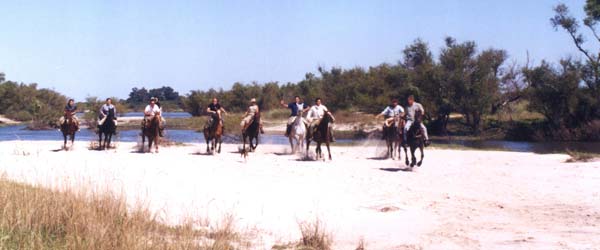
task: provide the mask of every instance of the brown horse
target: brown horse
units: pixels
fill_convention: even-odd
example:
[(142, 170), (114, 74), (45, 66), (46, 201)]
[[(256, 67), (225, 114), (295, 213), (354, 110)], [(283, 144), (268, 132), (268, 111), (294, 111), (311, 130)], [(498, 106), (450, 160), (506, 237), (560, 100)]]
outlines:
[(325, 143), (328, 151), (329, 160), (332, 159), (330, 150), (331, 136), (331, 132), (329, 127), (329, 123), (333, 122), (333, 118), (326, 112), (316, 128), (310, 128), (315, 131), (310, 131), (312, 135), (306, 137), (307, 142), (306, 149), (308, 155), (311, 140), (314, 140), (317, 144), (316, 150), (316, 154), (317, 160), (323, 157), (321, 146), (322, 143)]
[(146, 121), (143, 127), (142, 132), (142, 143), (141, 152), (145, 152), (144, 149), (145, 139), (147, 136), (148, 140), (148, 152), (152, 152), (152, 145), (154, 144), (155, 148), (155, 152), (158, 153), (159, 135), (161, 116), (157, 114), (158, 115), (154, 115), (151, 119)]
[[(249, 146), (249, 152), (253, 152), (256, 148), (257, 147), (259, 142), (260, 122), (260, 113), (257, 112), (252, 120), (248, 126), (244, 129), (243, 128), (242, 135), (243, 145), (242, 154), (246, 154), (248, 152), (246, 149), (246, 142), (248, 142)], [(257, 142), (254, 145), (253, 141)]]
[[(384, 133), (384, 137), (386, 141), (387, 157), (390, 158), (395, 159), (395, 152), (397, 148), (398, 154), (398, 159), (401, 159), (403, 136), (405, 121), (403, 118), (398, 115), (394, 117), (393, 122), (387, 126), (384, 126), (383, 133)], [(406, 147), (404, 147), (405, 153), (407, 155)]]
[[(425, 141), (423, 132), (421, 128), (422, 120), (422, 112), (416, 110), (414, 120), (411, 126), (407, 132), (407, 144), (409, 145), (411, 153), (411, 159), (410, 164), (411, 170), (416, 164), (419, 168), (423, 162), (424, 154), (424, 147)], [(421, 158), (417, 163), (416, 161), (415, 152), (418, 147), (421, 153)], [(409, 164), (408, 155), (407, 155), (405, 163), (408, 167)]]
[(75, 137), (75, 133), (76, 133), (78, 129), (78, 125), (74, 122), (73, 115), (72, 113), (68, 112), (65, 116), (64, 122), (60, 125), (60, 129), (63, 135), (64, 141), (63, 149), (68, 151), (67, 144), (67, 137), (70, 137), (71, 141), (71, 147), (73, 146)]
[[(221, 152), (222, 137), (224, 133), (223, 129), (223, 125), (219, 118), (217, 114), (211, 114), (212, 122), (210, 126), (206, 125), (203, 130), (204, 137), (206, 141), (207, 147), (206, 152), (215, 154), (215, 148), (217, 153)], [(216, 148), (218, 143), (218, 149)], [(210, 147), (208, 146), (210, 142)]]

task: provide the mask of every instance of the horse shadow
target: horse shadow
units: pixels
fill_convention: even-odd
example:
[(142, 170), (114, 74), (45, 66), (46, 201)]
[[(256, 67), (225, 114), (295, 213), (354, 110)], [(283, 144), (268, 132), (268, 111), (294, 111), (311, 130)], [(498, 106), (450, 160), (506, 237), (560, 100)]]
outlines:
[(380, 168), (378, 169), (382, 171), (393, 172), (401, 172), (399, 171), (406, 172), (412, 172), (412, 168), (408, 167), (404, 167), (406, 168)]
[(366, 159), (371, 160), (378, 160), (382, 161), (390, 159), (392, 159), (386, 156), (377, 156), (375, 157), (369, 157)]

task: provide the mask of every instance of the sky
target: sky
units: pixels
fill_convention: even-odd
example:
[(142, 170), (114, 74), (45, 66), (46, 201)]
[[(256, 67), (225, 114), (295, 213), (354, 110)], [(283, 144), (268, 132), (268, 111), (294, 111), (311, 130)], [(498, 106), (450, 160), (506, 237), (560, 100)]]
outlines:
[[(108, 0), (100, 1), (32, 1), (6, 0), (0, 3), (0, 72), (5, 72), (7, 80), (29, 83), (36, 82), (40, 87), (53, 89), (73, 98), (82, 99), (88, 96), (126, 98), (133, 87), (153, 88), (163, 86), (171, 86), (182, 94), (198, 89), (221, 88), (228, 89), (235, 82), (296, 82), (302, 80), (307, 72), (316, 72), (317, 67), (366, 67), (402, 61), (402, 50), (418, 38), (428, 42), (435, 56), (439, 53), (447, 36), (455, 37), (459, 41), (474, 40), (481, 49), (494, 48), (505, 49), (510, 57), (508, 62), (525, 63), (529, 52), (530, 63), (537, 64), (543, 59), (553, 62), (568, 56), (581, 57), (564, 31), (555, 31), (549, 20), (553, 13), (552, 8), (559, 1), (549, 0), (516, 0), (494, 1), (466, 0), (414, 1), (410, 0), (370, 1), (289, 1), (283, 0), (257, 1), (151, 1)], [(564, 0), (576, 17), (583, 17), (583, 1)]]

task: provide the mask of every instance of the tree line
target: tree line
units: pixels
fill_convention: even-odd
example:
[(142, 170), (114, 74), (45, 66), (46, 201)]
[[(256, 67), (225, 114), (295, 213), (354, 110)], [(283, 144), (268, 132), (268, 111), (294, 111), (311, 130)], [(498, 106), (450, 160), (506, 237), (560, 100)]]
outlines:
[[(554, 8), (555, 15), (550, 19), (550, 24), (558, 30), (564, 30), (584, 57), (582, 61), (567, 57), (555, 63), (544, 61), (537, 65), (509, 63), (507, 51), (495, 48), (479, 49), (475, 41), (459, 41), (449, 36), (435, 58), (427, 42), (418, 39), (404, 48), (401, 59), (395, 64), (386, 63), (366, 68), (317, 67), (317, 73), (306, 73), (303, 79), (297, 82), (236, 83), (229, 89), (193, 90), (182, 96), (172, 88), (165, 86), (157, 89), (133, 88), (128, 98), (117, 102), (131, 108), (144, 105), (154, 95), (169, 105), (168, 110), (181, 108), (195, 116), (202, 115), (213, 97), (219, 98), (222, 105), (232, 112), (245, 111), (250, 98), (257, 98), (262, 110), (278, 109), (281, 98), (289, 102), (296, 95), (303, 97), (308, 104), (312, 104), (315, 98), (320, 97), (332, 111), (344, 110), (374, 113), (381, 111), (394, 98), (400, 99), (402, 105), (406, 106), (406, 96), (412, 95), (425, 106), (427, 123), (433, 133), (447, 134), (453, 114), (460, 114), (460, 122), (473, 134), (480, 134), (489, 122), (489, 117), (502, 112), (506, 113), (517, 112), (511, 107), (518, 102), (525, 105), (527, 111), (541, 114), (544, 119), (538, 121), (516, 122), (507, 128), (522, 137), (536, 133), (542, 138), (566, 140), (575, 139), (600, 139), (600, 53), (585, 49), (586, 39), (580, 30), (582, 26), (590, 30), (594, 36), (590, 41), (600, 43), (600, 37), (595, 30), (600, 19), (600, 5), (594, 1), (587, 1), (585, 7), (586, 18), (581, 21), (571, 15), (567, 6), (561, 3)], [(0, 87), (0, 111), (19, 120), (35, 119), (41, 116), (45, 107), (62, 110), (64, 96), (50, 90), (38, 90), (36, 85), (28, 85), (5, 82)], [(33, 102), (23, 96), (36, 96)], [(99, 100), (89, 100), (97, 104)], [(51, 105), (36, 105), (42, 103)]]

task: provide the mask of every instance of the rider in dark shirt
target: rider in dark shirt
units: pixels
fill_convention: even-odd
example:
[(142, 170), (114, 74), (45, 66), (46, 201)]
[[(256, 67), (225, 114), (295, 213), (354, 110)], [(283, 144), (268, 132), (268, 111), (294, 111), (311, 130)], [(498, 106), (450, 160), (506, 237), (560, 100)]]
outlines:
[(227, 114), (226, 110), (221, 106), (217, 98), (213, 98), (212, 103), (209, 104), (206, 111), (207, 113), (211, 114), (210, 119), (208, 119), (208, 126), (212, 126), (213, 119), (212, 118), (213, 116), (211, 115), (215, 115), (217, 116), (219, 121), (223, 124), (223, 118), (222, 113), (223, 113)]

